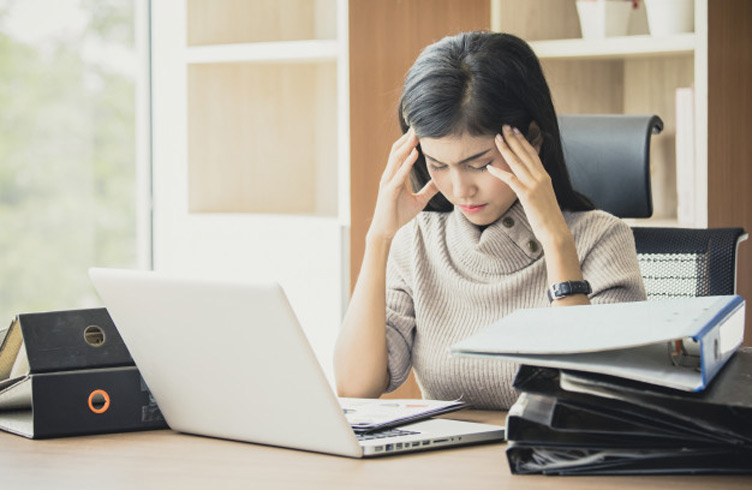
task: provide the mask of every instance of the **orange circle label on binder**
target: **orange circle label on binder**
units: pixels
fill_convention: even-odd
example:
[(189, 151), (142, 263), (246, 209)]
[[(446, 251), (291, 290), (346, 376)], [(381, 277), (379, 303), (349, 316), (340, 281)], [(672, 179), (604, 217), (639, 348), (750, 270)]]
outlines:
[(88, 405), (91, 411), (95, 413), (99, 414), (103, 413), (107, 411), (110, 405), (110, 398), (108, 393), (103, 390), (99, 389), (92, 392), (89, 396), (88, 401)]

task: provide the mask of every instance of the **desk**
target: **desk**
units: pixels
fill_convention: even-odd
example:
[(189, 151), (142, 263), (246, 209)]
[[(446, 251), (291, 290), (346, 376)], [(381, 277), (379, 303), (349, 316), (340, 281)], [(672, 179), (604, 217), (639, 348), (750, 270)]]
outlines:
[[(504, 454), (505, 445), (500, 443), (362, 460), (186, 435), (166, 430), (43, 440), (30, 440), (0, 431), (0, 487), (11, 490), (56, 489), (210, 489), (390, 489), (547, 489), (552, 487), (567, 489), (644, 489), (659, 488), (663, 490), (720, 489), (752, 489), (752, 477), (685, 476), (633, 477), (556, 477), (511, 475)], [(449, 417), (503, 424), (504, 412), (461, 411)]]

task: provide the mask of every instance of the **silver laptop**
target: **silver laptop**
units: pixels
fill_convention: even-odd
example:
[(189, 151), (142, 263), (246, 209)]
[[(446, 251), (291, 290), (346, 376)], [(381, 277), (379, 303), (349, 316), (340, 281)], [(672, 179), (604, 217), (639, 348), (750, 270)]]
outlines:
[(254, 283), (199, 280), (146, 271), (92, 268), (89, 274), (170, 427), (181, 432), (359, 458), (504, 439), (504, 427), (446, 419), (432, 419), (402, 427), (398, 435), (359, 440), (349, 424), (281, 287), (276, 283)]

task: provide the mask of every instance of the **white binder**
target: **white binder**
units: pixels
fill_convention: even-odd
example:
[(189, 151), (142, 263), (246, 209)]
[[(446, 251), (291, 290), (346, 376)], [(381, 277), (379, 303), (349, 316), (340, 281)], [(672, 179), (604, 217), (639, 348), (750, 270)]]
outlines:
[(702, 391), (743, 341), (744, 329), (745, 301), (740, 295), (684, 298), (637, 302), (517, 310), (496, 323), (451, 347), (452, 355), (499, 358), (526, 364), (601, 373), (688, 391)]

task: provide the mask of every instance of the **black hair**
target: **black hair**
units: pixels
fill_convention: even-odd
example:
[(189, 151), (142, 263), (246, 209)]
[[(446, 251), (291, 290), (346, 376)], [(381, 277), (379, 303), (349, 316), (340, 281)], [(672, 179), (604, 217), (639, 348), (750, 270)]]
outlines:
[[(477, 31), (448, 36), (425, 48), (407, 73), (399, 105), (399, 123), (404, 134), (411, 126), (419, 137), (437, 138), (467, 134), (474, 136), (494, 136), (500, 132), (503, 124), (518, 128), (532, 141), (533, 135), (527, 135), (531, 122), (536, 122), (542, 137), (540, 158), (551, 179), (558, 203), (562, 210), (582, 211), (595, 208), (591, 202), (573, 189), (564, 160), (559, 127), (549, 88), (538, 59), (528, 44), (520, 38), (510, 34)], [(409, 177), (415, 192), (430, 180), (424, 156), (421, 151)], [(431, 211), (452, 211), (452, 204), (439, 192), (424, 209)]]

